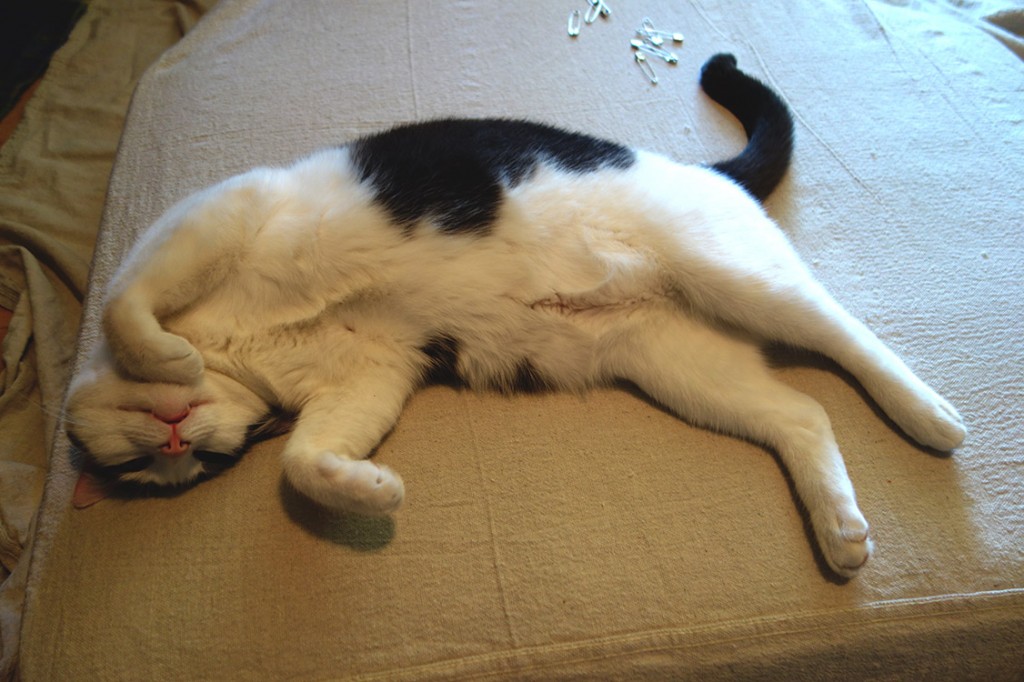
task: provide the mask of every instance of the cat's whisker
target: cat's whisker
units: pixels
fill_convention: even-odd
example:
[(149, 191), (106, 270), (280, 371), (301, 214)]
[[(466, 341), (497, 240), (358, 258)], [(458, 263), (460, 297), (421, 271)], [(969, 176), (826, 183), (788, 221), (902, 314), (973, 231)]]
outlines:
[(75, 424), (79, 422), (69, 414), (67, 407), (63, 404), (57, 407), (45, 404), (31, 396), (25, 399), (27, 403), (39, 409), (40, 413), (45, 417), (52, 418), (56, 424)]

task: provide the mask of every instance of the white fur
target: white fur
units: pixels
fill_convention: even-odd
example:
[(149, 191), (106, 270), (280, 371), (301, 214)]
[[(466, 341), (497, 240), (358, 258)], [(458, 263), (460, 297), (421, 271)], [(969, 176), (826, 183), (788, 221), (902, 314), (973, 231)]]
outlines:
[[(926, 446), (946, 450), (958, 445), (966, 433), (956, 411), (925, 385), (868, 330), (844, 311), (808, 273), (782, 233), (747, 194), (718, 174), (641, 152), (634, 167), (579, 175), (546, 168), (508, 193), (491, 235), (440, 234), (426, 221), (409, 237), (372, 204), (367, 189), (355, 181), (344, 149), (324, 151), (287, 169), (257, 169), (185, 200), (154, 225), (113, 278), (104, 310), (105, 341), (74, 385), (69, 407), (72, 429), (99, 462), (111, 465), (160, 448), (170, 428), (148, 413), (159, 405), (193, 408), (179, 430), (192, 449), (232, 450), (242, 444), (246, 426), (274, 405), (300, 414), (283, 454), (285, 474), (296, 488), (324, 505), (367, 513), (386, 513), (399, 506), (404, 488), (397, 474), (364, 460), (393, 424), (427, 367), (420, 347), (441, 334), (459, 340), (459, 372), (474, 388), (509, 384), (524, 358), (557, 388), (575, 390), (627, 378), (682, 418), (765, 444), (780, 454), (807, 509), (825, 558), (840, 575), (853, 576), (871, 554), (871, 542), (827, 417), (818, 403), (771, 378), (757, 344), (772, 339), (820, 351), (847, 367), (898, 426)], [(135, 478), (178, 484), (194, 478), (200, 466), (190, 455), (169, 460), (157, 454), (155, 465)]]

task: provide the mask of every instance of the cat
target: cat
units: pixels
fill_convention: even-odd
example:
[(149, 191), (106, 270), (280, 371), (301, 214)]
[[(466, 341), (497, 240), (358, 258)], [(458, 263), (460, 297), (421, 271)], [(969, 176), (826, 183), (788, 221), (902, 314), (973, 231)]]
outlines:
[(704, 91), (741, 120), (749, 140), (737, 157), (707, 166), (681, 165), (656, 154), (526, 121), (450, 119), (407, 124), (314, 154), (287, 168), (257, 168), (183, 199), (144, 232), (104, 291), (101, 337), (69, 388), (67, 427), (85, 462), (73, 502), (84, 507), (123, 484), (181, 487), (230, 464), (280, 412), (296, 415), (281, 456), (284, 475), (293, 487), (323, 507), (364, 514), (389, 514), (404, 500), (403, 480), (392, 470), (367, 458), (398, 418), (407, 399), (442, 361), (470, 388), (512, 390), (525, 383), (570, 392), (626, 380), (684, 420), (763, 444), (779, 454), (805, 507), (824, 558), (839, 576), (853, 577), (873, 552), (868, 524), (860, 511), (827, 415), (815, 401), (772, 378), (761, 351), (765, 341), (801, 346), (831, 357), (852, 373), (890, 418), (917, 442), (940, 451), (955, 448), (966, 434), (956, 412), (817, 283), (760, 204), (785, 176), (791, 159), (794, 132), (790, 110), (773, 90), (738, 69), (734, 56), (720, 53), (703, 65), (700, 81)]

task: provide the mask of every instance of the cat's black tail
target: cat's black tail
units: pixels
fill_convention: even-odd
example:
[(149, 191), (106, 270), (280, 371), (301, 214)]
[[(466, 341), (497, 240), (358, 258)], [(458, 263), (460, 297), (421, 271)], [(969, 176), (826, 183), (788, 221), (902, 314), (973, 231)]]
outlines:
[(730, 111), (743, 124), (749, 142), (737, 157), (715, 163), (711, 167), (734, 180), (760, 201), (765, 200), (782, 179), (789, 166), (793, 147), (793, 122), (788, 107), (777, 94), (764, 84), (740, 71), (735, 57), (731, 54), (719, 53), (710, 58), (702, 68), (700, 84), (707, 95)]

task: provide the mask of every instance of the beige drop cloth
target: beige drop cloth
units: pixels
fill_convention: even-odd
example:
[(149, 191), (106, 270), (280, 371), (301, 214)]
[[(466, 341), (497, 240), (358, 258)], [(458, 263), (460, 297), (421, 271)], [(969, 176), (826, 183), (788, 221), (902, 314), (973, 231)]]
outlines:
[[(843, 373), (813, 359), (784, 353), (778, 374), (828, 409), (879, 552), (860, 579), (840, 586), (822, 572), (779, 466), (758, 447), (690, 428), (628, 393), (604, 390), (586, 398), (541, 395), (510, 399), (432, 388), (417, 396), (377, 455), (404, 474), (408, 504), (392, 521), (325, 518), (279, 488), (278, 440), (262, 444), (226, 475), (179, 498), (105, 503), (77, 514), (66, 507), (75, 473), (58, 438), (35, 548), (21, 654), (26, 679), (336, 679), (361, 674), (382, 679), (452, 678), (484, 675), (521, 678), (942, 677), (1011, 678), (1020, 673), (1024, 622), (1024, 525), (1021, 274), (1024, 71), (1017, 55), (1020, 2), (973, 3), (973, 14), (947, 3), (831, 1), (783, 4), (615, 1), (613, 19), (587, 27), (575, 42), (563, 34), (570, 2), (272, 2), (225, 0), (141, 82), (122, 142), (94, 264), (95, 283), (108, 277), (136, 231), (185, 193), (254, 164), (278, 162), (390, 123), (447, 114), (527, 116), (700, 161), (733, 154), (743, 142), (738, 126), (696, 90), (697, 69), (710, 53), (727, 49), (784, 95), (798, 118), (795, 168), (768, 206), (822, 280), (963, 412), (971, 431), (967, 444), (950, 459), (922, 452), (899, 435)], [(631, 62), (626, 40), (644, 14), (687, 33), (682, 62), (653, 89)], [(85, 314), (86, 340), (95, 332), (95, 299)]]
[(66, 43), (55, 55), (12, 138), (0, 150), (0, 305), (15, 312), (2, 352), (6, 368), (0, 379), (0, 657), (0, 671), (7, 672), (15, 659), (28, 561), (20, 561), (31, 536), (33, 522), (42, 494), (62, 397), (75, 352), (81, 306), (110, 173), (134, 85), (146, 67), (198, 20), (203, 4), (159, 0), (143, 3), (120, 0), (94, 0)]

